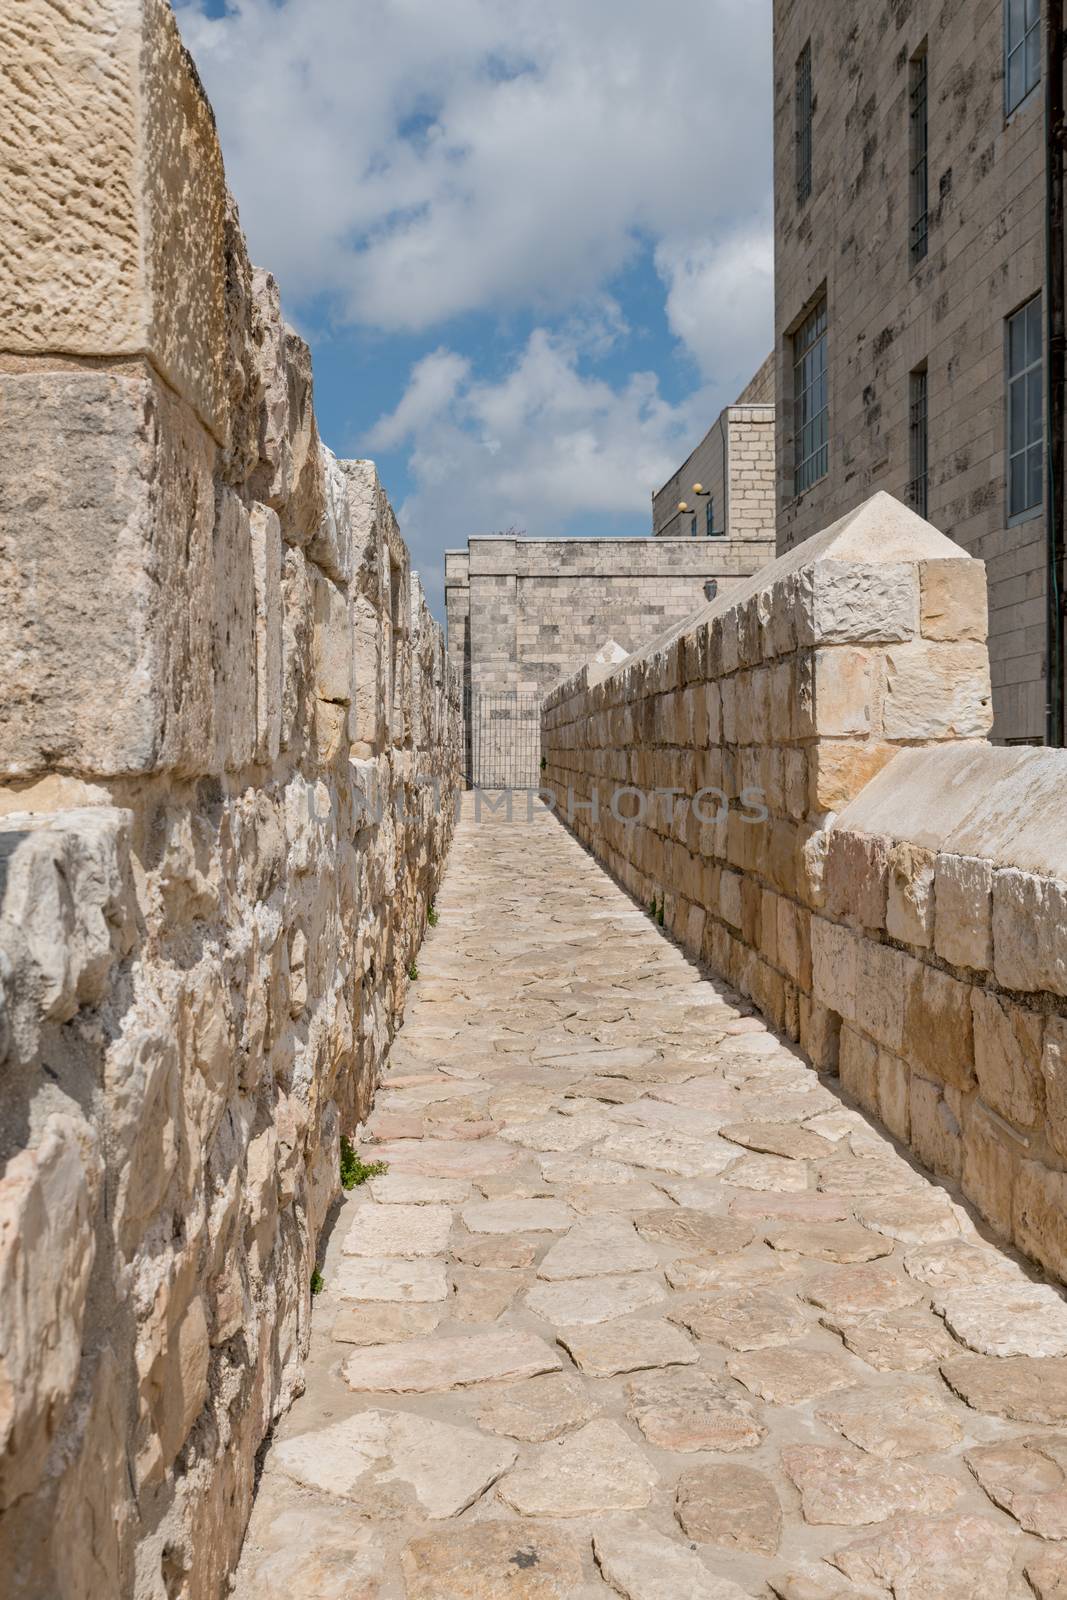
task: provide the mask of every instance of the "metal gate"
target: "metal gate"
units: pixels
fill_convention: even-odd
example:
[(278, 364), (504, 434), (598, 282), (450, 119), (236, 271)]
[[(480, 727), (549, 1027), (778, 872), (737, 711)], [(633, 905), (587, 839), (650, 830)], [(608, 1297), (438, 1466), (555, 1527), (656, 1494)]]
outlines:
[(537, 693), (510, 691), (489, 692), (466, 690), (464, 697), (465, 752), (465, 776), (470, 787), (488, 789), (535, 789), (539, 786), (541, 747), (541, 696)]

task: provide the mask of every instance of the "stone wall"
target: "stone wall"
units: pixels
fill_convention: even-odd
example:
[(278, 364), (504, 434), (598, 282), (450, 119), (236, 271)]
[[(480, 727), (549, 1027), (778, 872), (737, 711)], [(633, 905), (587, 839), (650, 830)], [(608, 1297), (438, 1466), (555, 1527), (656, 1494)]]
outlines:
[[(1045, 279), (1045, 195), (1043, 93), (1041, 87), (1005, 116), (1005, 0), (854, 0), (843, 30), (837, 9), (821, 0), (774, 0), (775, 316), (778, 387), (779, 550), (795, 547), (879, 488), (905, 499), (916, 470), (910, 451), (910, 375), (925, 366), (928, 386), (928, 519), (987, 566), (990, 598), (990, 650), (996, 739), (1043, 741), (1046, 547), (1044, 508), (1009, 520), (1007, 504), (1005, 319), (1042, 289)], [(828, 313), (829, 471), (799, 498), (794, 492), (792, 333), (816, 299), (825, 295)], [(912, 60), (925, 48), (928, 74), (928, 254), (916, 263), (910, 258)], [(814, 95), (812, 193), (799, 205), (796, 190), (796, 63), (810, 39)]]
[(763, 539), (751, 542), (605, 538), (535, 539), (500, 536), (471, 537), (467, 551), (447, 552), (446, 579), (450, 652), (466, 639), (465, 676), (470, 687), (485, 692), (544, 693), (589, 658), (610, 637), (628, 650), (636, 649), (654, 631), (681, 621), (703, 601), (705, 583), (714, 579), (723, 591), (758, 569), (773, 553), (773, 530), (766, 529)]
[(12, 1600), (218, 1600), (241, 1545), (261, 1442), (301, 1384), (317, 1247), (339, 1184), (339, 1139), (365, 1118), (449, 844), (459, 745), (459, 689), (371, 462), (337, 462), (317, 438), (308, 349), (282, 319), (274, 280), (250, 268), (206, 100), (163, 0), (92, 0), (77, 11), (34, 0), (0, 16), (0, 44), (23, 108), (0, 133), (14, 181), (0, 192), (5, 242), (0, 274), (0, 907), (0, 1562)]
[(1063, 819), (1067, 756), (989, 747), (990, 700), (984, 568), (888, 496), (878, 496), (618, 667), (585, 669), (545, 698), (542, 731), (545, 787), (576, 834), (691, 953), (752, 999), (773, 1022), (948, 1182), (957, 1182), (995, 1228), (1054, 1272), (1067, 1277), (1067, 839)]

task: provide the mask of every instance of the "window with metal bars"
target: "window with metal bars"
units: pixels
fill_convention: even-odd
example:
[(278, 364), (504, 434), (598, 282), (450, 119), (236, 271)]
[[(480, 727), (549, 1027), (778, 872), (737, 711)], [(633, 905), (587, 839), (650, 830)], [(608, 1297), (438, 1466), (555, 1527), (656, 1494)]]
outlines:
[(910, 481), (908, 495), (910, 506), (925, 519), (928, 515), (928, 370), (924, 366), (913, 371), (909, 377), (909, 431)]
[(1006, 114), (1013, 112), (1039, 83), (1041, 75), (1041, 11), (1040, 0), (1005, 0), (1005, 104)]
[(794, 493), (799, 496), (828, 472), (827, 302), (823, 298), (800, 325), (793, 337)]
[(1042, 297), (1039, 293), (1007, 320), (1007, 342), (1008, 518), (1024, 516), (1041, 506), (1043, 497), (1044, 461), (1044, 413)]
[(814, 109), (811, 40), (805, 45), (797, 61), (795, 86), (796, 194), (798, 205), (803, 205), (812, 193), (813, 155), (813, 115)]
[(928, 249), (929, 198), (928, 193), (928, 57), (925, 44), (911, 61), (910, 107), (910, 260), (913, 266), (926, 257)]

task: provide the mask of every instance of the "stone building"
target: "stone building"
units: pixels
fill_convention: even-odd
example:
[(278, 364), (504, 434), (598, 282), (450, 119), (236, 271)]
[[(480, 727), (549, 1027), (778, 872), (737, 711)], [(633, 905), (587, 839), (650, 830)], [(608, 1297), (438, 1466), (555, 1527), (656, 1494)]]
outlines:
[(774, 0), (778, 548), (791, 549), (881, 487), (902, 499), (988, 566), (996, 740), (1041, 743), (1046, 731), (1046, 541), (1044, 448), (1045, 192), (1041, 21), (1038, 0), (855, 0), (844, 27), (840, 9), (812, 0)]
[(449, 658), (467, 693), (467, 776), (484, 787), (536, 785), (539, 757), (540, 697), (612, 641), (622, 655), (638, 648), (650, 635), (680, 622), (714, 592), (724, 592), (761, 566), (774, 551), (769, 526), (761, 538), (704, 540), (644, 538), (529, 538), (514, 536), (471, 537), (467, 549), (446, 552), (446, 607)]
[[(734, 404), (725, 408), (687, 459), (652, 497), (653, 535), (663, 538), (719, 538), (768, 541), (762, 560), (772, 557), (776, 483), (775, 457), (774, 356), (769, 356)], [(694, 484), (700, 484), (703, 494), (694, 493)]]

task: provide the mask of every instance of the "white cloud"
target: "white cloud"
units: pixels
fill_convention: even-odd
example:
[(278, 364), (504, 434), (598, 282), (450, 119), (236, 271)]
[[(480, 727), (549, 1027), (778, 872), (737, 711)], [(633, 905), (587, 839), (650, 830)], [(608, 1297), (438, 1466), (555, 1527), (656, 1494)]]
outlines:
[(184, 0), (181, 23), (219, 115), (229, 173), (256, 258), (270, 264), (292, 297), (329, 291), (347, 319), (385, 329), (421, 330), (468, 310), (532, 308), (552, 317), (597, 288), (631, 257), (637, 239), (729, 239), (741, 216), (765, 204), (770, 162), (770, 0), (446, 0), (380, 0), (372, 9), (341, 0), (235, 0), (232, 16), (209, 21), (199, 0)]
[[(465, 544), (468, 534), (518, 526), (532, 534), (549, 535), (563, 528), (581, 532), (582, 518), (613, 516), (630, 519), (635, 531), (651, 531), (650, 495), (666, 479), (689, 442), (706, 396), (676, 407), (664, 401), (653, 373), (634, 373), (619, 389), (582, 370), (579, 342), (538, 328), (530, 336), (512, 368), (496, 382), (480, 381), (467, 372), (452, 384), (465, 363), (442, 349), (415, 365), (408, 389), (395, 410), (379, 421), (366, 442), (371, 450), (407, 443), (414, 490), (397, 512), (430, 593), (440, 590), (442, 547)], [(448, 372), (447, 398), (435, 413), (421, 403), (443, 370)]]
[(738, 391), (769, 351), (774, 282), (773, 242), (768, 225), (742, 225), (724, 240), (663, 240), (656, 250), (656, 266), (667, 287), (667, 315), (672, 330), (695, 356), (702, 372), (729, 396)]

